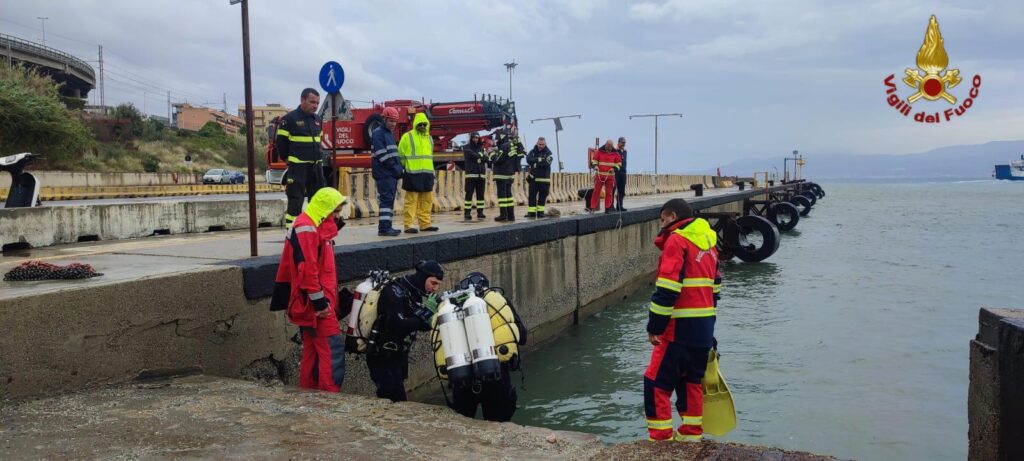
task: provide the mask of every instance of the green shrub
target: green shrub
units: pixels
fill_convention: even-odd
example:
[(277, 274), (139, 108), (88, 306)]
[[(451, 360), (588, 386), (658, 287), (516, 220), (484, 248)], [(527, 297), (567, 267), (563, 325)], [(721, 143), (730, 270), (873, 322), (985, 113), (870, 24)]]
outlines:
[(23, 67), (0, 66), (0, 156), (23, 152), (31, 152), (43, 155), (47, 164), (56, 165), (73, 158), (80, 158), (82, 151), (94, 145), (91, 131), (83, 124), (81, 120), (62, 106), (57, 84), (50, 78)]
[(145, 172), (152, 173), (158, 172), (160, 164), (158, 159), (152, 155), (146, 155), (142, 161), (143, 168)]

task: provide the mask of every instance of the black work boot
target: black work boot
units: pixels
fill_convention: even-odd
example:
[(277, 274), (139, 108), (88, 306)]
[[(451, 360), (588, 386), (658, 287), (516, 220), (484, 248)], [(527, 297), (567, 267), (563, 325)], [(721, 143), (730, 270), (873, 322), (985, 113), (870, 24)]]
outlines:
[(483, 210), (484, 209), (481, 208), (477, 209), (477, 219), (485, 219), (486, 217), (484, 214)]
[(509, 206), (511, 207), (507, 207), (507, 212), (506, 221), (510, 222), (514, 222), (516, 218), (515, 219), (514, 210), (515, 210), (514, 206)]
[(495, 218), (496, 223), (497, 222), (505, 222), (509, 220), (506, 218), (507, 214), (507, 207), (500, 207), (499, 210), (499, 216)]
[(544, 211), (540, 211), (536, 213), (536, 218), (545, 218), (545, 213)]
[(472, 219), (472, 210), (467, 208), (464, 212), (464, 220), (469, 221), (473, 220)]
[(537, 217), (537, 213), (535, 212), (528, 212), (525, 216), (525, 218), (529, 218), (528, 219)]

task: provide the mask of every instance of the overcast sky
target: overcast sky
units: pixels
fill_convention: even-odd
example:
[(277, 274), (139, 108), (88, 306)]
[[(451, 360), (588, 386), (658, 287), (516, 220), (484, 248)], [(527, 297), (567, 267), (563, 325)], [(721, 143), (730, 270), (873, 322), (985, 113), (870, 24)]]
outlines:
[[(512, 90), (528, 145), (538, 136), (553, 137), (552, 122), (529, 123), (533, 118), (582, 113), (582, 120), (567, 120), (561, 136), (562, 157), (570, 169), (583, 169), (585, 148), (596, 138), (628, 137), (631, 171), (653, 170), (653, 119), (627, 120), (630, 113), (681, 112), (685, 117), (660, 121), (660, 172), (697, 171), (751, 157), (782, 157), (796, 148), (810, 156), (841, 152), (872, 154), (919, 152), (942, 146), (1024, 138), (1024, 44), (1024, 2), (866, 2), (691, 0), (626, 1), (580, 0), (552, 1), (461, 1), (405, 2), (382, 0), (359, 2), (250, 0), (254, 102), (296, 105), (300, 88), (317, 85), (317, 71), (326, 60), (338, 60), (346, 70), (345, 97), (360, 101), (396, 99), (466, 100), (481, 92), (508, 95), (508, 75), (503, 64), (514, 58), (518, 64)], [(243, 101), (239, 7), (224, 0), (98, 0), (33, 2), (0, 0), (0, 32), (34, 40), (42, 39), (38, 17), (45, 17), (46, 43), (88, 60), (96, 60), (97, 44), (103, 44), (107, 68), (107, 104), (129, 101), (153, 114), (167, 115), (166, 89), (174, 99), (219, 106), (224, 92), (231, 112)], [(937, 15), (952, 69), (959, 68), (965, 81), (950, 92), (963, 101), (975, 73), (983, 78), (979, 97), (965, 115), (952, 122), (929, 127), (905, 118), (887, 105), (883, 78), (913, 66), (931, 13)], [(913, 110), (943, 111), (949, 103), (918, 101)], [(914, 92), (900, 82), (901, 97)]]

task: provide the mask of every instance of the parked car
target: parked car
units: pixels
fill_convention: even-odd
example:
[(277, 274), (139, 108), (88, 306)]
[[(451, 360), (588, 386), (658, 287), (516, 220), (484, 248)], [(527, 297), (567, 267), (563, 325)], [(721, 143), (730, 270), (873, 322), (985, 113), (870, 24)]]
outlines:
[(210, 169), (203, 175), (203, 184), (232, 184), (232, 176), (230, 170), (222, 169)]
[(234, 170), (230, 170), (232, 175), (231, 178), (231, 184), (245, 184), (246, 178), (242, 172)]

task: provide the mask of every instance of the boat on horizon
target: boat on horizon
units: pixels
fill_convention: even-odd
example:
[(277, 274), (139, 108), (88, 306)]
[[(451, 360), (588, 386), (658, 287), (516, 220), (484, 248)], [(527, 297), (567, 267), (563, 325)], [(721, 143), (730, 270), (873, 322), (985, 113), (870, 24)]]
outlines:
[(1024, 180), (1024, 155), (1021, 155), (1020, 159), (1011, 161), (1009, 164), (1001, 165), (994, 165), (995, 169), (993, 175), (994, 179), (1009, 180)]

